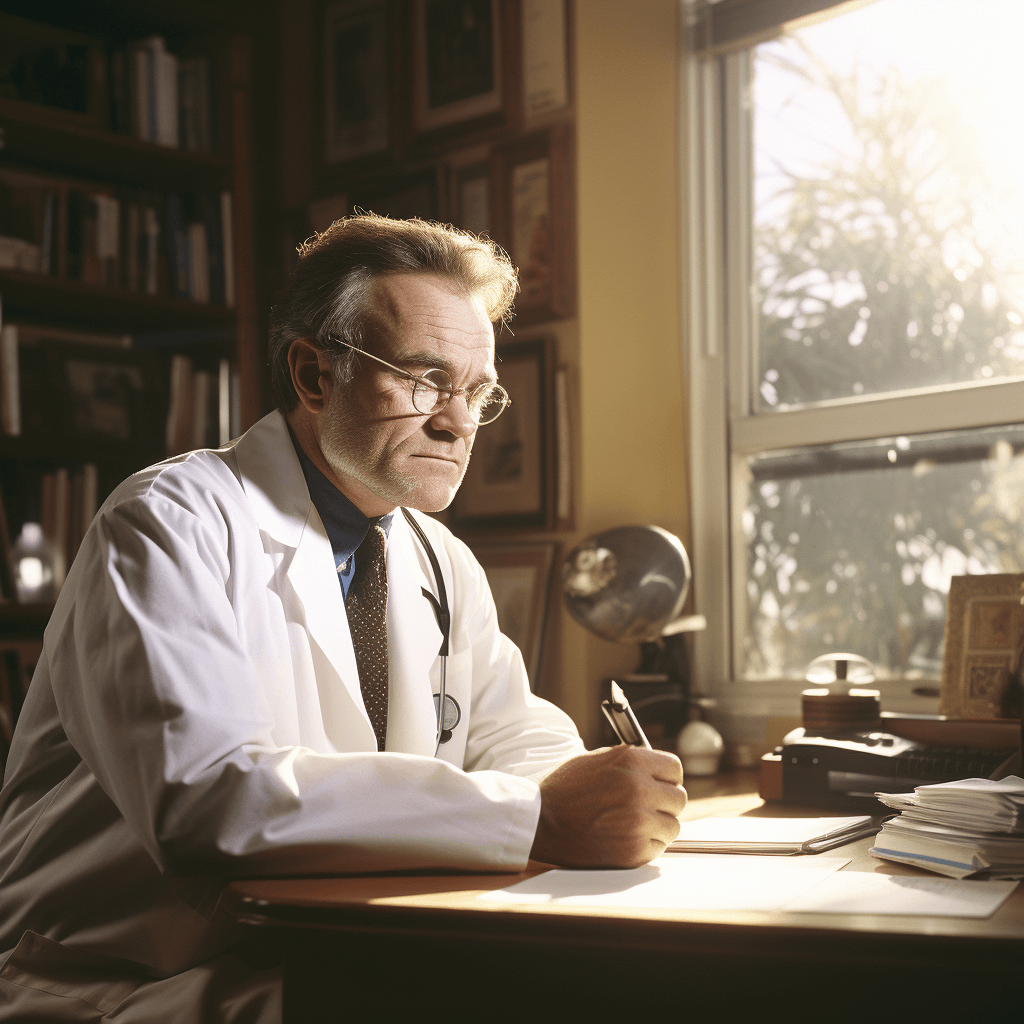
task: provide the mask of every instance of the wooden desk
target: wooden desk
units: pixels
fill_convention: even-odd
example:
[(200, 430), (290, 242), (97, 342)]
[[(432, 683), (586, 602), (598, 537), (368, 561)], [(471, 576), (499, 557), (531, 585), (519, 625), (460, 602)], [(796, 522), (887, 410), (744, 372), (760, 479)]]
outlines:
[[(238, 881), (228, 886), (229, 905), (240, 921), (276, 938), (285, 959), (285, 1022), (426, 1020), (481, 1021), (605, 1020), (624, 1014), (671, 1013), (681, 1019), (712, 1012), (717, 1022), (789, 1016), (794, 1020), (890, 1020), (905, 1011), (915, 1023), (933, 1013), (935, 1021), (1024, 1021), (1024, 885), (988, 920), (889, 916), (597, 909), (499, 905), (478, 901), (478, 896), (538, 873), (543, 867), (514, 875), (418, 875)], [(794, 814), (798, 809), (761, 804), (752, 774), (737, 774), (712, 780), (691, 780), (687, 818), (726, 814)], [(920, 875), (916, 869), (871, 859), (867, 839), (831, 852), (854, 859), (846, 869)]]

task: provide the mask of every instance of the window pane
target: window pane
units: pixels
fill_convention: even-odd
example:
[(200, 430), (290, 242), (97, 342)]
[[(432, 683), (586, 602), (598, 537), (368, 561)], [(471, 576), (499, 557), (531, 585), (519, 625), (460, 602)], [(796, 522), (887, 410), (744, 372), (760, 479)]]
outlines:
[(741, 655), (741, 676), (748, 678), (802, 677), (808, 663), (819, 654), (840, 650), (861, 654), (874, 662), (883, 676), (940, 677), (946, 597), (951, 575), (1024, 571), (1024, 537), (1020, 529), (1020, 511), (1024, 506), (1024, 428), (1016, 427), (819, 446), (749, 459), (749, 498), (742, 518), (747, 547), (747, 627)]
[(755, 280), (760, 291), (753, 405), (756, 413), (847, 397), (1024, 374), (1024, 62), (1020, 59), (1024, 6), (1020, 0), (882, 0), (755, 49), (753, 93), (755, 172)]

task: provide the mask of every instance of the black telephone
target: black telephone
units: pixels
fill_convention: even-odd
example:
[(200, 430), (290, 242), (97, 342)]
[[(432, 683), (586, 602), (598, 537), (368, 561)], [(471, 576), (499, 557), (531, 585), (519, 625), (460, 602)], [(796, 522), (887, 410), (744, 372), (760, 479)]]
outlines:
[(810, 736), (802, 727), (787, 734), (774, 753), (781, 758), (782, 798), (785, 802), (865, 810), (869, 813), (880, 813), (881, 804), (874, 796), (874, 792), (910, 792), (917, 786), (967, 778), (987, 778), (1006, 760), (1011, 749), (978, 749), (921, 743), (889, 732), (872, 730)]

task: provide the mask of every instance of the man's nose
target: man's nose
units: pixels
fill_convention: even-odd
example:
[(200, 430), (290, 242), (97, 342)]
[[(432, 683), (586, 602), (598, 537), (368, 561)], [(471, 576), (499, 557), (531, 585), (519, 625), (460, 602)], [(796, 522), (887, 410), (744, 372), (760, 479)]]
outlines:
[(469, 411), (468, 402), (468, 397), (464, 392), (452, 396), (445, 408), (431, 417), (431, 423), (437, 429), (443, 430), (459, 437), (469, 437), (478, 429), (478, 424)]

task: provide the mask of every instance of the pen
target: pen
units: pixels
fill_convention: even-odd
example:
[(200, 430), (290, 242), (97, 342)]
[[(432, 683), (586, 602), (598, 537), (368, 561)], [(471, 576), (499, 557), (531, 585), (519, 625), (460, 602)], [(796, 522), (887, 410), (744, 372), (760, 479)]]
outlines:
[(644, 747), (651, 750), (651, 745), (644, 734), (620, 686), (612, 679), (611, 684), (611, 700), (602, 701), (601, 707), (613, 730), (622, 744)]

